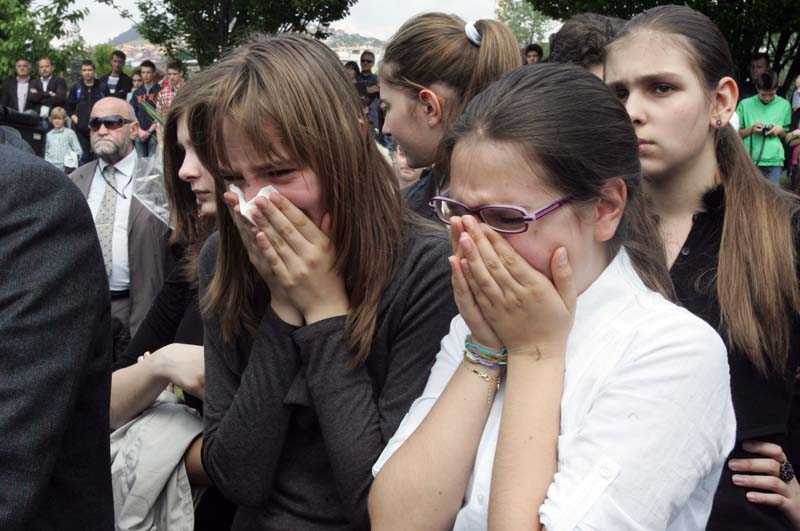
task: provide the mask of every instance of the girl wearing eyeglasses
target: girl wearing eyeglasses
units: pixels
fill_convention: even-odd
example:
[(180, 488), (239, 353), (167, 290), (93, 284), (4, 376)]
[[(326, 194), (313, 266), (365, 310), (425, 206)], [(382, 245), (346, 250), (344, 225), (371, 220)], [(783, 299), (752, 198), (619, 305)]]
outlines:
[[(445, 232), (410, 222), (390, 167), (367, 130), (356, 94), (336, 55), (322, 43), (299, 34), (255, 38), (195, 77), (203, 103), (188, 119), (197, 152), (215, 179), (219, 233), (207, 241), (199, 260), (201, 303), (204, 309), (205, 388), (202, 460), (206, 473), (224, 495), (239, 506), (232, 529), (368, 530), (367, 496), (372, 479), (371, 468), (411, 404), (421, 392), (441, 339), (456, 311), (449, 280), (448, 256), (450, 248)], [(254, 201), (256, 210), (242, 209), (243, 201)]]
[[(474, 98), (444, 141), (450, 193), (432, 200), (438, 216), (450, 226), (454, 252), (449, 261), (460, 315), (453, 320), (426, 386), (372, 470), (377, 475), (369, 498), (373, 530), (440, 530), (523, 529), (682, 530), (703, 528), (724, 460), (734, 441), (734, 426), (725, 346), (706, 323), (670, 302), (673, 292), (654, 220), (646, 212), (635, 133), (624, 108), (595, 76), (577, 67), (547, 64), (518, 68)], [(586, 119), (576, 123), (568, 109), (582, 108)]]
[[(390, 40), (385, 49), (379, 74), (381, 82), (380, 94), (386, 113), (382, 131), (384, 135), (391, 135), (404, 149), (410, 168), (430, 168), (436, 161), (437, 152), (446, 132), (456, 120), (469, 100), (505, 73), (522, 65), (518, 42), (512, 32), (503, 23), (492, 20), (482, 20), (468, 23), (456, 16), (442, 13), (425, 13), (414, 17), (405, 22)], [(404, 191), (407, 204), (411, 209), (425, 217), (432, 217), (428, 203), (439, 190), (446, 189), (446, 173), (427, 170), (419, 180)]]

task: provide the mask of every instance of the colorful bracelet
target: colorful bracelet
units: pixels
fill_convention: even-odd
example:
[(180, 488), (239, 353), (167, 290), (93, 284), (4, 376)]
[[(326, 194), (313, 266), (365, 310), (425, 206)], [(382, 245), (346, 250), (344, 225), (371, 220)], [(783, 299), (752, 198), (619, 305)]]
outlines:
[(495, 394), (499, 389), (501, 381), (501, 376), (499, 375), (495, 377), (477, 369), (473, 366), (467, 363), (467, 359), (462, 361), (462, 366), (469, 371), (477, 375), (491, 385), (487, 397), (487, 404), (491, 404)]
[(477, 364), (492, 368), (501, 367), (507, 365), (507, 350), (504, 346), (498, 352), (485, 347), (473, 341), (472, 335), (468, 335), (465, 340), (464, 359), (470, 363)]

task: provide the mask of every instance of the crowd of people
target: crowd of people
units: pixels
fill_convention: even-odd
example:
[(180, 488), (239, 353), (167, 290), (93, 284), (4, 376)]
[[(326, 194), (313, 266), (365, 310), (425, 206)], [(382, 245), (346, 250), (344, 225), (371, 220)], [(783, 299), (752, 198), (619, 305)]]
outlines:
[[(778, 78), (763, 55), (754, 55), (748, 80), (736, 82), (728, 44), (710, 18), (686, 6), (660, 6), (626, 20), (587, 13), (570, 18), (549, 41), (549, 55), (535, 42), (522, 49), (510, 29), (496, 20), (465, 21), (454, 15), (427, 12), (405, 21), (388, 42), (379, 65), (371, 51), (344, 65), (325, 44), (300, 34), (256, 35), (188, 79), (180, 62), (170, 62), (160, 83), (151, 60), (127, 76), (123, 52), (113, 52), (110, 74), (96, 80), (93, 62), (83, 61), (80, 80), (70, 89), (43, 57), (34, 81), (28, 60), (16, 61), (17, 76), (3, 84), (0, 105), (36, 116), (49, 131), (43, 160), (28, 153), (0, 126), (0, 233), (8, 244), (0, 250), (0, 366), (8, 384), (0, 399), (0, 529), (391, 530), (800, 530), (800, 488), (791, 463), (800, 457), (800, 287), (798, 265), (800, 199), (792, 193), (800, 140), (794, 115), (800, 103), (777, 96)], [(166, 206), (142, 191), (154, 180), (163, 183)]]

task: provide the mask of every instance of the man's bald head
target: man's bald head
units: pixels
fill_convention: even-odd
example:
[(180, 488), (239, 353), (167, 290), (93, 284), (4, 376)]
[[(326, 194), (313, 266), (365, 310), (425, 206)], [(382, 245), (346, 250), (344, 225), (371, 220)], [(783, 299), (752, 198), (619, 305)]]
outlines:
[(91, 141), (94, 152), (107, 163), (114, 164), (126, 157), (134, 148), (133, 142), (138, 132), (139, 126), (132, 108), (130, 104), (121, 99), (113, 97), (107, 97), (100, 100), (93, 106), (90, 117)]

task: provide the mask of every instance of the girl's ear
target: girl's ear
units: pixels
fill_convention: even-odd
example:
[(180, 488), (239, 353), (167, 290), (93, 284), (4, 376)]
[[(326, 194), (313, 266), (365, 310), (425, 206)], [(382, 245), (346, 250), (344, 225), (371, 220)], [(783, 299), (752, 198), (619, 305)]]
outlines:
[(733, 78), (729, 77), (724, 77), (719, 82), (714, 94), (711, 122), (710, 127), (719, 128), (728, 126), (729, 121), (735, 110), (738, 99), (739, 91), (738, 86)]
[(434, 128), (443, 122), (444, 118), (444, 107), (445, 101), (430, 89), (422, 89), (418, 95), (418, 101), (421, 106), (426, 121), (429, 127)]
[(608, 180), (601, 189), (601, 197), (596, 206), (594, 232), (594, 236), (595, 240), (604, 242), (612, 239), (623, 215), (627, 199), (627, 189), (625, 182), (622, 178), (617, 177)]

